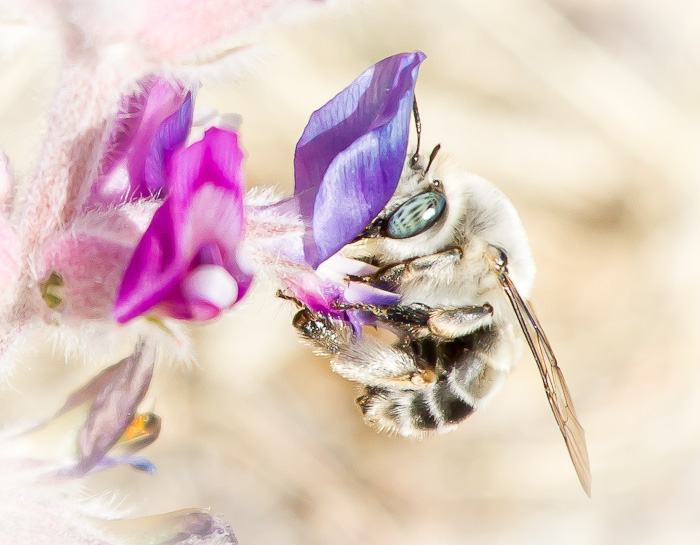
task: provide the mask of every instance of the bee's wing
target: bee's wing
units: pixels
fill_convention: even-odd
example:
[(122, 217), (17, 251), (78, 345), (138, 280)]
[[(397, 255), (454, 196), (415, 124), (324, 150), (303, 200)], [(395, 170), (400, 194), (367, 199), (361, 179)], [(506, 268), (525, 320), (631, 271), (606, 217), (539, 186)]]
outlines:
[(506, 271), (502, 271), (500, 275), (500, 282), (512, 306), (538, 367), (553, 414), (564, 438), (568, 450), (582, 487), (590, 498), (591, 492), (591, 475), (584, 431), (576, 416), (571, 396), (550, 344), (530, 304), (522, 299)]

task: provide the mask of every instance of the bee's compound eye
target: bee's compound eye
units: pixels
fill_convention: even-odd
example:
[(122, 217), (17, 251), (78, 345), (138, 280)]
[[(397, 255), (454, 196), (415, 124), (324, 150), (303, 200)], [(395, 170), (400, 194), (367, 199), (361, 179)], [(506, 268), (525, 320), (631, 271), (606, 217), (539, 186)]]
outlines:
[(446, 201), (442, 194), (434, 192), (426, 192), (415, 196), (405, 203), (389, 217), (385, 230), (387, 235), (392, 238), (401, 239), (412, 237), (426, 230), (438, 220), (445, 209)]

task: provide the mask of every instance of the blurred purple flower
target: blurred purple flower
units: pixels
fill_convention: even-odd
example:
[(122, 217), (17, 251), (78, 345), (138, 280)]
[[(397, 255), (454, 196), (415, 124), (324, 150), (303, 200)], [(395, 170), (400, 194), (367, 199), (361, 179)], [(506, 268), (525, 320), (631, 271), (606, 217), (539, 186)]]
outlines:
[(193, 95), (181, 83), (150, 75), (141, 82), (139, 90), (123, 98), (104, 149), (99, 169), (101, 175), (91, 189), (91, 193), (84, 208), (90, 209), (102, 206), (116, 205), (124, 202), (152, 196), (164, 196), (166, 167), (172, 153), (186, 141), (192, 124), (193, 110)]
[[(132, 355), (109, 367), (69, 398), (59, 414), (69, 409), (74, 404), (90, 400), (92, 404), (88, 417), (79, 435), (79, 462), (71, 472), (75, 475), (82, 475), (97, 467), (106, 468), (119, 462), (126, 463), (151, 474), (155, 469), (141, 458), (132, 461), (122, 446), (122, 455), (115, 459), (107, 459), (107, 453), (118, 443), (129, 426), (135, 420), (137, 407), (144, 397), (148, 389), (153, 371), (155, 357), (152, 350), (147, 350), (141, 340)], [(137, 447), (141, 448), (155, 440), (160, 429), (158, 424), (156, 433), (147, 443), (139, 442)]]
[(160, 417), (151, 413), (137, 414), (137, 409), (149, 387), (155, 361), (155, 352), (153, 348), (140, 341), (131, 355), (104, 370), (81, 388), (70, 395), (61, 409), (48, 421), (24, 431), (4, 437), (0, 440), (0, 458), (14, 459), (18, 466), (23, 465), (46, 480), (56, 476), (75, 478), (120, 464), (126, 464), (152, 474), (156, 469), (151, 462), (136, 453), (157, 439), (160, 431)]
[(244, 184), (242, 173), (243, 153), (239, 147), (237, 133), (212, 127), (205, 132), (201, 140), (187, 147), (174, 151), (167, 169), (167, 197), (155, 214), (148, 228), (137, 245), (119, 288), (114, 310), (115, 318), (122, 323), (145, 313), (182, 319), (210, 320), (232, 306), (245, 294), (252, 280), (252, 272), (241, 249), (244, 222), (243, 209)]
[(70, 395), (62, 408), (49, 421), (18, 433), (5, 433), (0, 439), (0, 512), (3, 516), (3, 535), (21, 536), (20, 540), (12, 539), (11, 543), (45, 543), (62, 542), (110, 545), (120, 543), (157, 543), (163, 545), (180, 543), (237, 544), (234, 533), (222, 517), (207, 510), (193, 508), (157, 515), (129, 519), (119, 518), (112, 504), (92, 501), (88, 508), (76, 485), (80, 477), (121, 464), (127, 464), (138, 470), (153, 474), (155, 467), (149, 460), (135, 453), (157, 439), (160, 431), (160, 418), (151, 413), (137, 414), (136, 410), (148, 389), (155, 361), (155, 346), (140, 341), (131, 355), (104, 370), (81, 388)]
[(354, 239), (380, 212), (394, 193), (402, 171), (406, 156), (415, 86), (419, 65), (426, 58), (423, 53), (417, 51), (392, 56), (381, 61), (366, 70), (346, 88), (313, 114), (297, 145), (294, 164), (295, 170), (295, 195), (302, 217), (311, 224), (304, 241), (305, 260), (314, 268)]

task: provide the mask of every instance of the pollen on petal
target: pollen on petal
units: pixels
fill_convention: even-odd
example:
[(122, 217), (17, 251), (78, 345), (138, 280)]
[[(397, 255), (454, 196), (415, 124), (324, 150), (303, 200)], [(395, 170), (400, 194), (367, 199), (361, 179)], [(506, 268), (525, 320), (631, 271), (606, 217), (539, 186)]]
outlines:
[(238, 284), (234, 278), (222, 267), (217, 265), (200, 265), (189, 274), (183, 283), (183, 292), (188, 299), (203, 301), (208, 303), (220, 309), (226, 309), (233, 305), (236, 301), (239, 293)]

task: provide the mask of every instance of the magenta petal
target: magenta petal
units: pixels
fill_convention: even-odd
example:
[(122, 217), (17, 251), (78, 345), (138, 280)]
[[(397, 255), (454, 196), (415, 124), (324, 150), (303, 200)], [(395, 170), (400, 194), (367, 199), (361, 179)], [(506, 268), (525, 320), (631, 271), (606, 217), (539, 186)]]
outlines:
[(302, 274), (293, 279), (289, 278), (285, 279), (286, 286), (296, 298), (314, 312), (319, 312), (350, 323), (356, 333), (361, 334), (361, 325), (376, 323), (376, 316), (368, 312), (357, 310), (341, 310), (337, 306), (358, 303), (384, 306), (397, 304), (402, 296), (364, 283), (348, 280), (349, 276), (372, 274), (379, 269), (369, 264), (344, 257), (340, 254), (335, 254), (319, 266), (316, 271)]
[(182, 319), (209, 320), (234, 304), (246, 293), (253, 276), (242, 257), (240, 248), (243, 232), (243, 203), (242, 152), (235, 132), (213, 128), (207, 131), (202, 140), (175, 152), (172, 157), (168, 177), (169, 195), (156, 213), (134, 252), (119, 289), (114, 311), (116, 319), (123, 323), (146, 312)]
[(379, 62), (365, 71), (345, 89), (311, 116), (309, 123), (297, 145), (295, 157), (295, 193), (302, 216), (310, 222), (312, 228), (305, 242), (306, 261), (315, 267), (355, 238), (379, 213), (394, 193), (404, 165), (407, 148), (415, 84), (419, 66), (426, 56), (418, 51), (391, 56)]
[(100, 175), (93, 187), (85, 208), (117, 204), (126, 200), (132, 200), (158, 194), (164, 189), (164, 177), (168, 159), (174, 150), (184, 144), (191, 128), (193, 112), (193, 96), (182, 84), (150, 75), (141, 82), (141, 90), (124, 98), (114, 121), (109, 138), (104, 146), (103, 155), (99, 168)]

